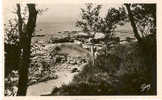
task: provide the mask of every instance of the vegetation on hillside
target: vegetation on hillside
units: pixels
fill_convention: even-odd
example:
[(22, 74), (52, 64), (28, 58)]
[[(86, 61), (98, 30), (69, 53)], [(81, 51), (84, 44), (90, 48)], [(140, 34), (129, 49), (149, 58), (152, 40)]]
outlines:
[[(70, 67), (81, 63), (87, 63), (81, 71), (72, 70), (72, 73), (78, 71), (73, 80), (70, 84), (61, 86), (60, 88), (54, 88), (52, 93), (48, 95), (155, 95), (156, 93), (156, 33), (156, 4), (125, 4), (118, 8), (109, 8), (105, 17), (100, 17), (100, 10), (102, 9), (102, 5), (94, 5), (91, 3), (87, 4), (85, 8), (81, 8), (81, 19), (77, 21), (76, 26), (82, 29), (83, 33), (76, 32), (72, 35), (70, 35), (74, 33), (68, 33), (68, 36), (60, 38), (50, 38), (47, 44), (53, 44), (52, 49), (46, 48), (46, 44), (42, 44), (38, 42), (32, 43), (32, 36), (35, 30), (36, 25), (37, 13), (42, 12), (40, 9), (40, 11), (35, 9), (35, 4), (29, 4), (27, 5), (29, 13), (28, 19), (24, 19), (24, 17), (21, 12), (21, 8), (19, 4), (17, 4), (17, 11), (18, 19), (10, 20), (8, 25), (5, 26), (5, 36), (6, 34), (5, 43), (5, 90), (11, 90), (15, 93), (11, 93), (11, 95), (19, 95), (23, 96), (26, 95), (27, 88), (31, 81), (34, 81), (33, 76), (39, 83), (43, 76), (48, 76), (41, 81), (46, 81), (50, 79), (55, 79), (58, 77), (54, 74), (55, 72), (55, 67), (61, 63), (66, 64), (68, 63)], [(126, 23), (130, 23), (133, 30), (133, 33), (137, 41), (132, 41), (132, 39), (128, 37), (126, 38), (127, 43), (123, 43), (120, 39), (120, 37), (115, 37), (114, 33), (116, 28), (121, 25), (123, 25)], [(74, 54), (79, 52), (84, 55), (86, 51), (86, 58), (73, 57), (69, 57), (70, 53)], [(62, 45), (58, 46), (55, 44), (63, 43), (66, 42), (70, 42), (76, 45)], [(95, 38), (96, 34), (104, 36), (100, 39)], [(16, 85), (18, 88), (18, 92), (13, 91)], [(71, 49), (77, 49), (78, 52), (72, 52)], [(39, 68), (44, 71), (39, 72)], [(92, 53), (89, 56), (89, 50)], [(24, 20), (28, 20), (26, 24)], [(50, 73), (50, 75), (46, 74)], [(10, 77), (14, 77), (13, 79)]]
[[(133, 42), (129, 44), (125, 45), (119, 44), (114, 44), (113, 47), (109, 47), (112, 45), (108, 45), (105, 53), (105, 49), (103, 49), (103, 53), (100, 52), (100, 55), (94, 60), (95, 64), (94, 65), (88, 64), (80, 74), (76, 75), (73, 81), (70, 85), (65, 85), (60, 88), (56, 88), (54, 89), (52, 94), (50, 95), (137, 95), (141, 94), (143, 95), (156, 94), (156, 18), (154, 13), (153, 10), (149, 10), (151, 6), (155, 12), (156, 5), (152, 4), (146, 5), (148, 6), (141, 4), (125, 4), (126, 7), (128, 12), (127, 16), (126, 13), (122, 13), (124, 16), (121, 20), (119, 15), (121, 15), (119, 10), (112, 9), (108, 10), (108, 18), (113, 19), (113, 17), (115, 21), (120, 21), (124, 20), (124, 18), (129, 18), (134, 33), (136, 38), (138, 41), (138, 43)], [(119, 14), (115, 17), (110, 15), (110, 11), (112, 11), (112, 15)], [(107, 26), (111, 27), (113, 25), (111, 24)], [(131, 10), (132, 7), (135, 10)], [(147, 27), (147, 29), (145, 28), (143, 27)], [(111, 33), (110, 31), (107, 33)], [(117, 24), (116, 22), (115, 25)], [(105, 38), (108, 39), (110, 38)]]

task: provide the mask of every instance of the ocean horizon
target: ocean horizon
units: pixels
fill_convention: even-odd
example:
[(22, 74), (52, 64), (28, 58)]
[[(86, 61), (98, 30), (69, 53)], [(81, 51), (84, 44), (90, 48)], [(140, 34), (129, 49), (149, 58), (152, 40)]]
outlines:
[(40, 22), (42, 23), (38, 23), (36, 26), (36, 32), (35, 33), (39, 35), (42, 34), (40, 35), (44, 34), (42, 35), (51, 34), (49, 35), (55, 34), (59, 32), (70, 31), (79, 31), (80, 29), (75, 26), (75, 22), (50, 22), (52, 23), (48, 22)]
[[(45, 22), (37, 23), (35, 34), (36, 32), (36, 35), (53, 35), (57, 34), (62, 35), (61, 33), (63, 33), (65, 31), (78, 31), (82, 30), (80, 29), (75, 26), (75, 22), (69, 22), (71, 21), (67, 22), (66, 21), (64, 22)], [(122, 39), (126, 39), (124, 38), (129, 37), (134, 38), (134, 35), (131, 29), (131, 28), (130, 24), (126, 24), (123, 26), (118, 26), (118, 28), (117, 28), (115, 33), (114, 31), (114, 35), (120, 37)]]

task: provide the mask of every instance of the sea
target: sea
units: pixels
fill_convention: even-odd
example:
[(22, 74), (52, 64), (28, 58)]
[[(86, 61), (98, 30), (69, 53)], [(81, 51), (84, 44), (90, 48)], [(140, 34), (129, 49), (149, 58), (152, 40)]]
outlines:
[(52, 23), (48, 22), (49, 23), (45, 22), (40, 22), (42, 23), (37, 23), (36, 28), (36, 32), (35, 33), (39, 35), (45, 35), (49, 34), (52, 35), (66, 31), (79, 31), (82, 29), (80, 29), (75, 26), (75, 22), (57, 22), (59, 23), (50, 22)]
[[(40, 22), (38, 23), (37, 24), (35, 34), (38, 35), (63, 35), (63, 32), (66, 31), (80, 31), (81, 29), (76, 27), (75, 24), (75, 22), (56, 22), (58, 23), (54, 22)], [(115, 32), (114, 31), (114, 35), (120, 37), (121, 40), (123, 40), (127, 37), (134, 38), (134, 35), (132, 31), (131, 25), (128, 23), (126, 23), (126, 24), (122, 26), (118, 26)]]

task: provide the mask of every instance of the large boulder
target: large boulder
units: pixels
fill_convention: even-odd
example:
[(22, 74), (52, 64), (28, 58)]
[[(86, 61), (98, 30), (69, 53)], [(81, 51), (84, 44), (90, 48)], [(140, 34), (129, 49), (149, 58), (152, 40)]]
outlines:
[(79, 32), (78, 35), (81, 36), (88, 36), (88, 34), (83, 32)]
[(49, 42), (52, 43), (60, 43), (69, 42), (73, 42), (73, 39), (69, 38), (71, 37), (65, 36), (63, 37), (52, 37)]
[(89, 38), (90, 36), (88, 33), (80, 32), (73, 37), (78, 38)]
[(97, 32), (94, 37), (94, 39), (104, 39), (105, 38), (105, 34), (101, 33), (102, 32)]

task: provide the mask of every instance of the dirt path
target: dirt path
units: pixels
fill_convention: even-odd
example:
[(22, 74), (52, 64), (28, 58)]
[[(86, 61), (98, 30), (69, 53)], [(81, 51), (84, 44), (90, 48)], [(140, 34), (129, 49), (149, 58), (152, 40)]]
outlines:
[(39, 83), (28, 87), (27, 94), (27, 96), (37, 96), (50, 94), (53, 90), (54, 87), (59, 87), (64, 84), (67, 84), (72, 81), (74, 74), (75, 74), (77, 73), (62, 72), (57, 74), (59, 78), (57, 79), (55, 79), (44, 82)]
[[(71, 82), (72, 82), (74, 75), (78, 74), (79, 72), (71, 73), (71, 71), (69, 70), (61, 70), (58, 72), (56, 72), (56, 75), (58, 75), (58, 79), (55, 79), (43, 82), (33, 85), (29, 86), (27, 92), (27, 96), (35, 96), (46, 95), (51, 94), (51, 93), (55, 87), (61, 87), (62, 85), (66, 85), (70, 83)], [(79, 70), (81, 71), (86, 64), (87, 63), (83, 64), (79, 67)]]
[[(56, 79), (50, 80), (29, 86), (27, 90), (27, 96), (34, 96), (47, 95), (51, 94), (51, 93), (55, 87), (60, 87), (65, 84), (67, 85), (68, 84), (71, 82), (72, 82), (74, 75), (78, 74), (83, 68), (86, 64), (87, 63), (84, 63), (80, 65), (69, 65), (65, 63), (61, 64), (60, 64), (54, 67), (58, 70), (56, 72), (55, 74), (59, 77)], [(79, 56), (85, 57), (86, 56), (88, 52), (85, 49), (81, 48), (78, 46), (70, 44), (69, 46), (69, 44), (65, 45), (65, 43), (62, 47), (62, 50), (61, 48), (60, 53), (65, 53), (72, 57)], [(78, 72), (76, 72), (72, 73), (72, 69), (75, 68), (76, 68), (80, 71)]]

